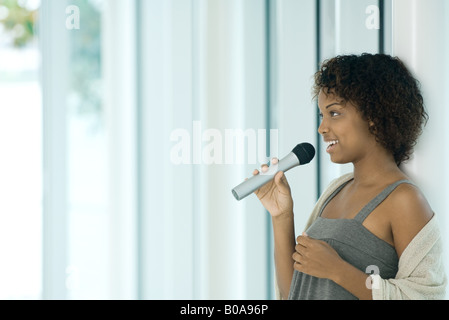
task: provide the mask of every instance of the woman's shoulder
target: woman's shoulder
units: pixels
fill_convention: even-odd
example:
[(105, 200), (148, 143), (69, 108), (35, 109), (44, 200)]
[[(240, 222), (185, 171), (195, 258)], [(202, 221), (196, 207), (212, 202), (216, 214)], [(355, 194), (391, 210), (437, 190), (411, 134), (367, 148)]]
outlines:
[(432, 218), (434, 214), (427, 200), (421, 190), (416, 185), (407, 183), (401, 183), (390, 196), (388, 200), (388, 210), (390, 213), (390, 222), (396, 249), (397, 249), (400, 254), (407, 246), (410, 242), (419, 232)]
[(421, 217), (423, 219), (428, 221), (433, 215), (432, 210), (426, 198), (418, 186), (410, 181), (410, 183), (405, 182), (398, 185), (394, 192), (391, 195), (389, 201), (391, 206), (393, 206), (397, 211), (396, 218), (411, 218), (415, 217), (417, 218)]

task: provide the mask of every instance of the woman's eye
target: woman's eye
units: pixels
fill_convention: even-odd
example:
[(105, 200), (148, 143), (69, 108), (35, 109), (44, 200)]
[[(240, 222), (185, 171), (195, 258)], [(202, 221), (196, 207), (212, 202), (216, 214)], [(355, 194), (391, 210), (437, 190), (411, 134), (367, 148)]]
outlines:
[[(340, 113), (335, 111), (331, 111), (330, 110), (329, 115), (331, 118), (334, 117), (341, 115), (340, 114)], [(324, 117), (324, 114), (323, 113), (319, 113), (319, 117), (322, 121)]]

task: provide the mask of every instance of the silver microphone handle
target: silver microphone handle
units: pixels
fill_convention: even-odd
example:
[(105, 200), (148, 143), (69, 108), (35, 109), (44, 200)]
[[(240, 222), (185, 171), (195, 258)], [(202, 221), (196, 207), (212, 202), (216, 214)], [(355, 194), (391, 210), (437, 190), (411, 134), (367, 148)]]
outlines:
[(285, 172), (300, 164), (298, 159), (296, 155), (292, 152), (285, 157), (279, 161), (277, 165), (273, 165), (269, 167), (269, 170), (265, 173), (260, 172), (259, 174), (250, 178), (234, 188), (232, 191), (232, 193), (237, 200), (241, 200), (243, 199), (264, 185), (273, 179), (276, 174), (281, 171)]

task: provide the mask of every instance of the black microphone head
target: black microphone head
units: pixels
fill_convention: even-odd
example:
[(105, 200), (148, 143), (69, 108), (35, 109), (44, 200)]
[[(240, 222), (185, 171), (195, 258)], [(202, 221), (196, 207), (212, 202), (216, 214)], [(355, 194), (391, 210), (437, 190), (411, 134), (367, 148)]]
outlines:
[(307, 143), (301, 143), (296, 146), (292, 151), (297, 157), (301, 165), (309, 163), (314, 157), (316, 152), (314, 147), (311, 144)]

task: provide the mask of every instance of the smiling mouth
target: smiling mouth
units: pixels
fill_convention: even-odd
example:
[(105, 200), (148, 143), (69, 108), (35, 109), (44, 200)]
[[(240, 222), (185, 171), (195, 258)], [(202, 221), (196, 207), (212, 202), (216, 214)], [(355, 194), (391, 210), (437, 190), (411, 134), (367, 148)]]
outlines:
[(328, 141), (326, 142), (328, 146), (327, 147), (326, 151), (328, 152), (332, 150), (339, 142), (338, 140), (334, 140), (332, 141)]

